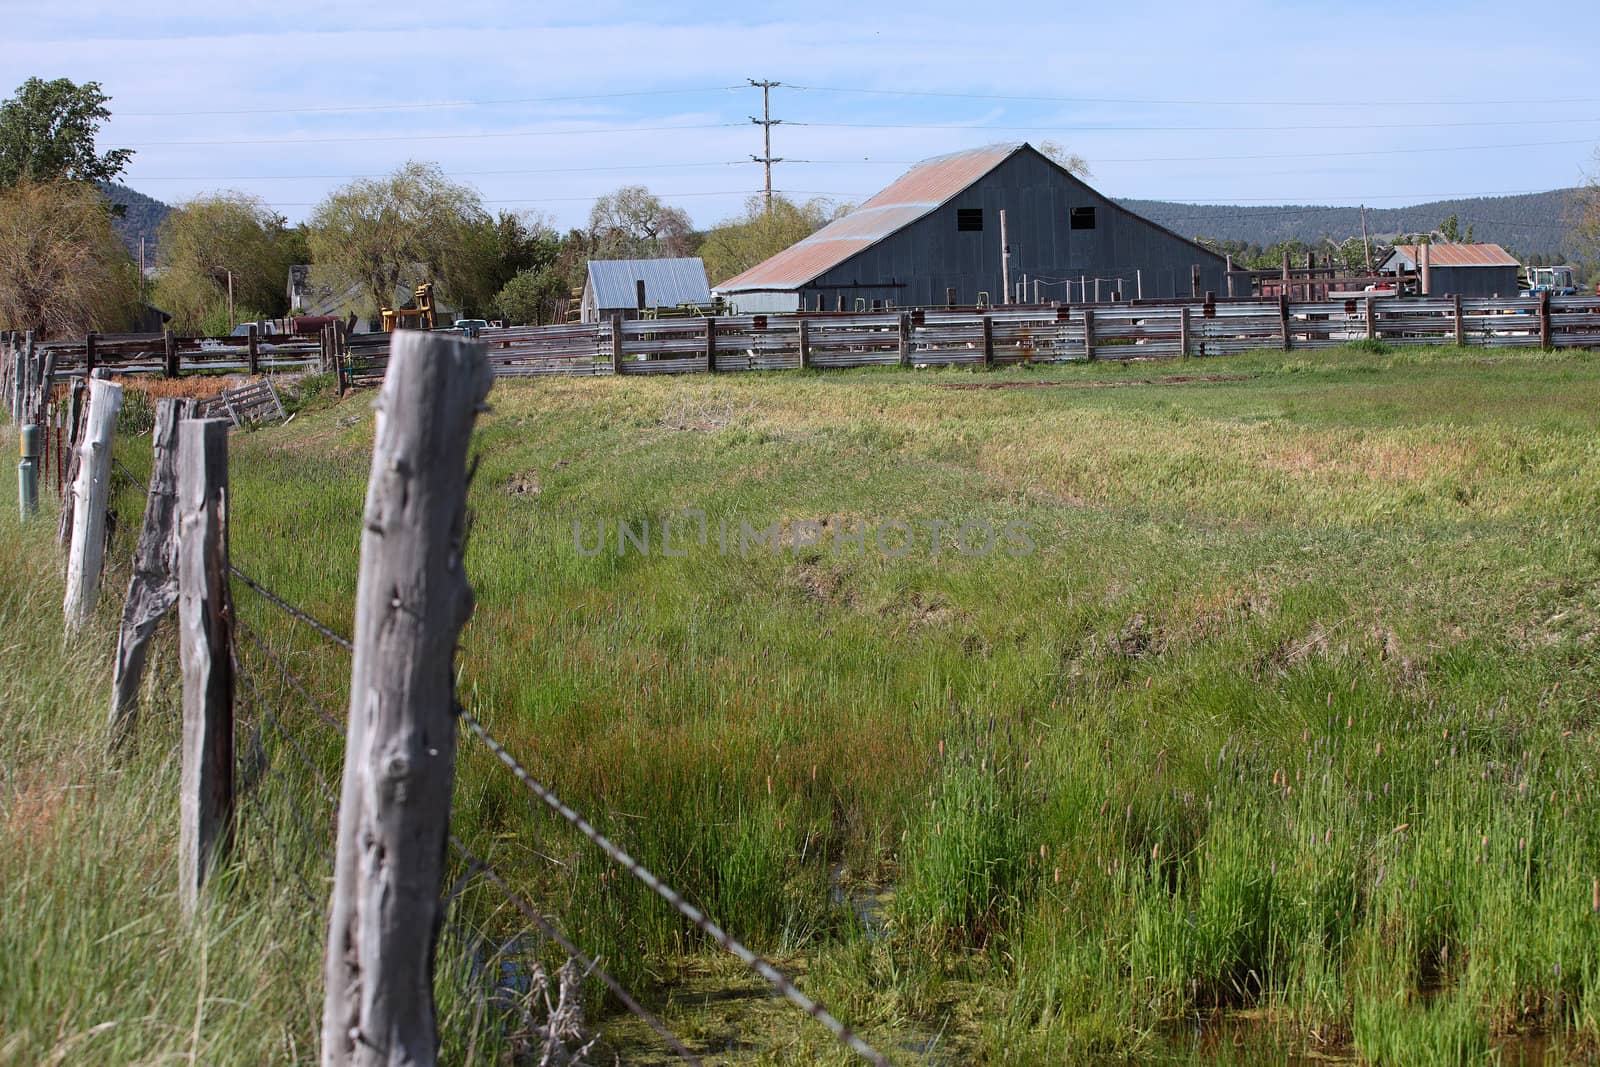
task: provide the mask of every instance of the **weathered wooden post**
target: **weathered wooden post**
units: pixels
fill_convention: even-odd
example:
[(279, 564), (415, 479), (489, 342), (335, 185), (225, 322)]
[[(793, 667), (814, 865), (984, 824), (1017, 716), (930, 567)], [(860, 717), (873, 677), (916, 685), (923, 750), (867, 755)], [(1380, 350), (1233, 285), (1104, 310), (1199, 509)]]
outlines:
[(1231, 299), (1235, 296), (1235, 282), (1234, 273), (1235, 267), (1232, 255), (1228, 254), (1225, 258), (1225, 267), (1226, 289), (1227, 296)]
[(706, 368), (707, 372), (716, 372), (716, 321), (714, 317), (707, 317), (704, 321), (705, 325), (704, 352)]
[(33, 414), (33, 420), (41, 425), (45, 423), (50, 400), (52, 395), (57, 355), (56, 349), (52, 347), (45, 354), (40, 375), (40, 389), (36, 408)]
[(13, 421), (20, 421), (22, 417), (24, 381), (26, 374), (26, 357), (24, 348), (14, 348), (9, 365), (10, 377), (6, 400), (9, 411)]
[(899, 367), (908, 368), (912, 365), (911, 356), (912, 347), (911, 342), (911, 315), (907, 312), (900, 312), (897, 319)]
[(983, 359), (985, 368), (993, 369), (995, 363), (995, 353), (993, 327), (993, 320), (987, 312), (980, 315), (982, 337)]
[[(1290, 313), (1289, 308), (1289, 297), (1286, 288), (1279, 293), (1278, 309), (1280, 324), (1282, 351), (1291, 351)], [(1285, 256), (1286, 262), (1288, 253), (1286, 251)]]
[(97, 365), (97, 348), (98, 336), (96, 332), (90, 330), (85, 336), (85, 366), (84, 373), (86, 377), (92, 377)]
[(80, 628), (93, 611), (98, 599), (104, 550), (106, 514), (108, 505), (114, 431), (123, 396), (122, 386), (97, 377), (90, 384), (90, 396), (86, 425), (78, 451), (77, 473), (73, 488), (73, 513), (64, 605), (67, 626), (71, 631)]
[(1180, 305), (1179, 310), (1179, 355), (1186, 358), (1190, 353), (1190, 310), (1188, 305)]
[(620, 375), (624, 373), (623, 368), (624, 364), (622, 318), (620, 314), (615, 314), (609, 318), (609, 334), (614, 375)]
[(247, 367), (249, 375), (254, 376), (259, 375), (259, 342), (258, 327), (257, 323), (250, 323), (247, 330)]
[(1547, 350), (1552, 348), (1551, 294), (1549, 290), (1542, 290), (1539, 295), (1539, 306), (1538, 311), (1540, 343), (1541, 348)]
[(113, 749), (132, 728), (137, 714), (137, 696), (149, 643), (162, 618), (175, 606), (178, 596), (177, 551), (178, 444), (180, 423), (190, 417), (195, 401), (179, 398), (158, 400), (152, 437), (153, 460), (146, 507), (119, 629), (108, 726), (109, 744)]
[(1462, 296), (1457, 293), (1452, 295), (1454, 331), (1454, 339), (1457, 347), (1465, 347), (1466, 343)]
[(802, 316), (798, 321), (797, 327), (798, 331), (799, 365), (800, 369), (804, 370), (810, 368), (810, 349), (808, 320)]
[(179, 434), (178, 517), (178, 592), (181, 662), (183, 677), (183, 722), (179, 850), (180, 903), (185, 917), (192, 920), (199, 910), (202, 890), (228, 849), (232, 833), (234, 796), (233, 706), (234, 684), (231, 659), (232, 608), (229, 601), (227, 419), (182, 421)]
[(1375, 341), (1377, 337), (1377, 331), (1375, 311), (1375, 301), (1373, 296), (1367, 295), (1364, 299), (1365, 331), (1365, 338), (1370, 341)]
[(1094, 337), (1094, 309), (1090, 307), (1084, 307), (1082, 315), (1085, 343), (1085, 359), (1091, 361), (1096, 360)]
[(466, 526), (465, 462), (474, 419), (493, 381), (482, 343), (410, 331), (396, 338), (380, 397), (361, 543), (347, 741), (326, 960), (322, 1048), (323, 1067), (436, 1064), (438, 1039), (432, 991), (435, 944), (443, 917), (440, 890), (446, 851), (455, 758), (454, 659), (459, 631), (471, 613), (473, 598), (464, 570)]
[(170, 329), (163, 329), (164, 355), (164, 375), (168, 378), (177, 378), (181, 370), (175, 336)]

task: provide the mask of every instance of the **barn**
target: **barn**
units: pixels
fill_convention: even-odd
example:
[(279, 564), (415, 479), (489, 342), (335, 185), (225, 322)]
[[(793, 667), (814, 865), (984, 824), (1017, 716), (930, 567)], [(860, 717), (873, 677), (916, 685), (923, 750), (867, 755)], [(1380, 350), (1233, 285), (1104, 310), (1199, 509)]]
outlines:
[[(1079, 302), (1166, 298), (1225, 291), (1225, 258), (1115, 204), (1027, 143), (995, 145), (950, 154), (922, 162), (853, 211), (773, 257), (716, 286), (716, 291), (743, 312), (781, 312), (803, 309), (836, 310), (1050, 301)], [(1002, 211), (1009, 258), (1002, 245)]]
[(1424, 291), (1429, 295), (1457, 295), (1469, 297), (1514, 296), (1519, 292), (1520, 262), (1497, 244), (1433, 243), (1425, 245), (1398, 244), (1379, 268), (1379, 273), (1416, 272), (1423, 276)]
[(712, 302), (703, 261), (697, 257), (630, 260), (591, 260), (588, 264), (586, 280), (581, 299), (581, 319), (585, 322), (596, 322), (619, 316), (629, 319), (638, 318), (646, 308), (673, 308), (683, 305), (707, 306)]

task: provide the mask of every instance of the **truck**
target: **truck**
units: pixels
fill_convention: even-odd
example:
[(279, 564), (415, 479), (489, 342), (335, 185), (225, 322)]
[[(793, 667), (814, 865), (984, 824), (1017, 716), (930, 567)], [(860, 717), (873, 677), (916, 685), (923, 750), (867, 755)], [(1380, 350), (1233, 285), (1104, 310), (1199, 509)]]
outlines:
[(1578, 291), (1574, 279), (1574, 267), (1564, 266), (1534, 267), (1530, 266), (1526, 270), (1526, 283), (1519, 295), (1524, 297), (1537, 295), (1547, 292), (1554, 296), (1576, 296)]

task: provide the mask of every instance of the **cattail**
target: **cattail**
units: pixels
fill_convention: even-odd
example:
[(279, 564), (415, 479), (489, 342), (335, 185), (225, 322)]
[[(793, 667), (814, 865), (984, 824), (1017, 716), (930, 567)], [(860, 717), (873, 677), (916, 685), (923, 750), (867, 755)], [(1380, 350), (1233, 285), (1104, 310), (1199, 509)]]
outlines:
[[(1054, 880), (1055, 884), (1059, 884), (1061, 879), (1061, 869), (1057, 866), (1054, 870)], [(1597, 886), (1600, 886), (1600, 882), (1597, 882)], [(1597, 889), (1597, 893), (1600, 893), (1600, 889)], [(1600, 905), (1597, 905), (1597, 909), (1600, 909)]]
[(817, 773), (817, 765), (813, 764), (811, 768), (811, 781), (814, 782), (816, 781)]
[(1157, 842), (1153, 847), (1151, 855), (1153, 861), (1159, 859), (1160, 846), (1160, 842)]
[(1039, 848), (1039, 853), (1041, 861), (1045, 860), (1047, 856), (1047, 848), (1045, 844), (1041, 844)]
[(1592, 911), (1600, 913), (1600, 877), (1595, 877), (1592, 882)]
[(1153, 681), (1153, 676), (1147, 676), (1146, 684), (1144, 688), (1148, 691), (1150, 689)]
[(1526, 847), (1526, 837), (1520, 837), (1518, 843), (1518, 852), (1525, 851)]
[(937, 745), (938, 754), (941, 759), (944, 757), (945, 751), (945, 744), (944, 739), (940, 738)]
[(936, 836), (942, 836), (942, 821), (940, 822), (936, 822)]
[(1327, 693), (1326, 702), (1326, 706), (1331, 707), (1333, 700), (1333, 693), (1331, 689)]
[(772, 779), (770, 774), (766, 776), (766, 790), (768, 795), (772, 796)]
[(1352, 677), (1350, 686), (1350, 690), (1353, 694), (1356, 691), (1358, 679), (1357, 677)]

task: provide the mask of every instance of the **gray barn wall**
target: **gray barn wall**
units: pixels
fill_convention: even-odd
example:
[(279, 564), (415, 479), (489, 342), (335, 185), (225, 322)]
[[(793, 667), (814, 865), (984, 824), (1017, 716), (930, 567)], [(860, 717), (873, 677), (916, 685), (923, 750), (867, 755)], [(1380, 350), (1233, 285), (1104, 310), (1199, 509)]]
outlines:
[(1432, 266), (1430, 270), (1430, 287), (1433, 295), (1459, 295), (1469, 297), (1514, 296), (1520, 291), (1519, 272), (1516, 266), (1493, 266), (1449, 267)]
[[(1026, 276), (1073, 280), (1073, 300), (1078, 300), (1078, 277), (1124, 278), (1123, 299), (1134, 298), (1136, 272), (1142, 269), (1145, 299), (1191, 296), (1191, 265), (1201, 266), (1201, 290), (1226, 296), (1226, 260), (1129, 213), (1036, 154), (1024, 151), (1016, 154), (940, 208), (820, 276), (803, 290), (804, 306), (834, 308), (836, 296), (843, 294), (847, 311), (858, 297), (906, 306), (945, 304), (947, 286), (955, 288), (956, 303), (970, 305), (985, 291), (993, 304), (1002, 303), (999, 209), (1006, 208), (1013, 285)], [(980, 207), (984, 213), (982, 232), (957, 231), (957, 210)], [(1071, 230), (1070, 208), (1095, 206), (1096, 229)], [(1041, 298), (1065, 300), (1066, 288), (1059, 284), (1042, 288)], [(893, 279), (903, 286), (860, 286)], [(1109, 301), (1113, 283), (1102, 283), (1102, 297)]]

